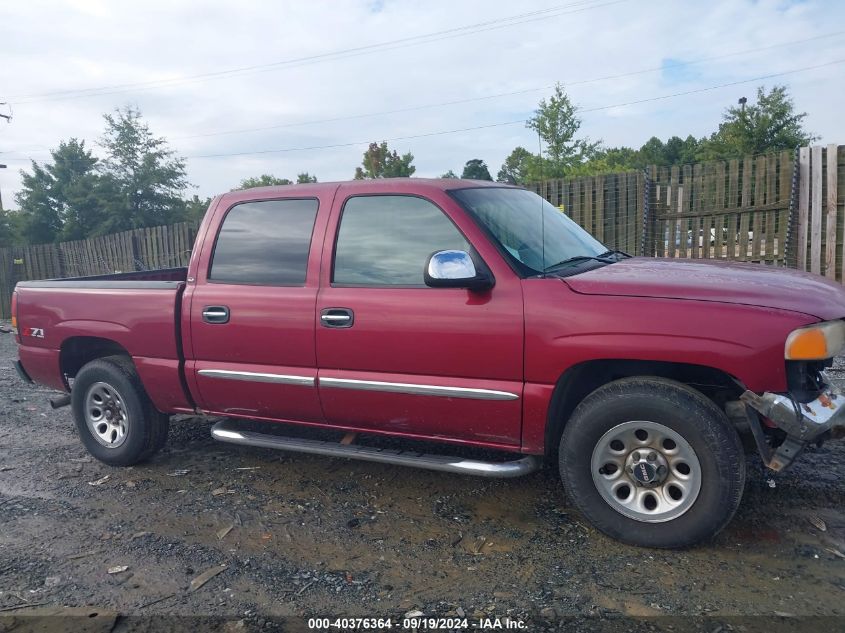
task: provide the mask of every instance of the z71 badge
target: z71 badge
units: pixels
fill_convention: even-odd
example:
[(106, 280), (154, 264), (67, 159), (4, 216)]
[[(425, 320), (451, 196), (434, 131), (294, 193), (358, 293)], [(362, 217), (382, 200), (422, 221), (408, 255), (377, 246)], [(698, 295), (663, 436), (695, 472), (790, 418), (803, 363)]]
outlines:
[(28, 336), (36, 338), (44, 338), (45, 336), (43, 328), (36, 328), (24, 328), (23, 332), (23, 336)]

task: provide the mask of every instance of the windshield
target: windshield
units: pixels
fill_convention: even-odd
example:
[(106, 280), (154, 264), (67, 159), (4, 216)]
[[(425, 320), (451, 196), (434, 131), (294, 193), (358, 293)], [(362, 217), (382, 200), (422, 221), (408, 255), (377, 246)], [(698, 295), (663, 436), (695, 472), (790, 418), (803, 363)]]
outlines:
[(528, 269), (528, 274), (545, 272), (559, 264), (575, 258), (579, 261), (595, 261), (590, 259), (606, 253), (608, 249), (557, 208), (536, 194), (522, 189), (496, 188), (471, 188), (452, 191), (453, 196), (464, 205), (491, 234), (511, 257)]

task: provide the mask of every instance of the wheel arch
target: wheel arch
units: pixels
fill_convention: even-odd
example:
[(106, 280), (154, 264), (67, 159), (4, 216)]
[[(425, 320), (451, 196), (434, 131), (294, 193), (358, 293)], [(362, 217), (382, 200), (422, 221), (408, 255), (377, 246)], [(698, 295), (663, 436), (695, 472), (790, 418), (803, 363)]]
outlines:
[(722, 370), (704, 365), (666, 361), (620, 359), (598, 359), (579, 363), (570, 367), (561, 374), (554, 388), (547, 414), (544, 439), (545, 453), (550, 456), (555, 453), (566, 423), (579, 404), (592, 392), (604, 385), (617, 380), (637, 376), (654, 376), (674, 380), (692, 387), (713, 401), (723, 410), (726, 400), (738, 398), (743, 389), (740, 382), (733, 376)]
[(60, 370), (64, 381), (67, 387), (69, 379), (75, 377), (81, 368), (91, 361), (110, 356), (122, 356), (132, 362), (132, 358), (128, 350), (119, 343), (111, 339), (99, 337), (83, 336), (72, 336), (63, 341), (60, 348), (59, 361)]

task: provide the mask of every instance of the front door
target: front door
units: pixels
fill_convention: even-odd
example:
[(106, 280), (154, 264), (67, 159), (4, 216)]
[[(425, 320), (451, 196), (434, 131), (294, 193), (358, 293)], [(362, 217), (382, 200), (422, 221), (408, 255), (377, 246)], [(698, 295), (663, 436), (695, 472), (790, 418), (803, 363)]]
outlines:
[(201, 259), (209, 266), (197, 272), (197, 283), (190, 302), (190, 349), (193, 359), (187, 363), (186, 372), (194, 381), (202, 409), (219, 414), (260, 418), (319, 422), (323, 420), (316, 385), (316, 362), (314, 342), (318, 260), (310, 276), (308, 264), (311, 241), (320, 202), (317, 198), (295, 198), (241, 202), (226, 210), (210, 257)]
[(523, 322), (521, 288), (515, 275), (498, 274), (494, 289), (484, 292), (426, 287), (422, 276), (427, 257), (434, 251), (452, 249), (472, 251), (464, 232), (445, 211), (456, 204), (441, 191), (436, 200), (406, 195), (352, 195), (340, 187), (329, 223), (327, 245), (323, 258), (321, 289), (318, 296), (316, 337), (320, 396), (327, 422), (340, 426), (404, 434), (411, 436), (476, 442), (500, 447), (517, 446), (520, 441), (523, 362)]

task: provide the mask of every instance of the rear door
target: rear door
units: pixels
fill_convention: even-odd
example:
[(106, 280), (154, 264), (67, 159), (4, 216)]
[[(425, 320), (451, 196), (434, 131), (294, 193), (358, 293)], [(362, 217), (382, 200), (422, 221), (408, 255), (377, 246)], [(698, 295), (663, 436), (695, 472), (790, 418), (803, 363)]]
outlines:
[[(315, 305), (318, 283), (319, 247), (313, 255), (313, 266), (309, 266), (312, 238), (323, 201), (318, 197), (292, 197), (240, 202), (218, 212), (222, 215), (217, 236), (208, 234), (190, 304), (190, 344), (193, 360), (187, 363), (186, 374), (193, 383), (202, 409), (218, 414), (273, 419), (321, 422), (323, 418), (316, 387), (315, 324)], [(329, 210), (330, 198), (324, 212)]]
[(500, 259), (486, 261), (496, 277), (496, 286), (488, 292), (426, 287), (422, 276), (427, 257), (434, 251), (452, 249), (472, 251), (467, 236), (478, 227), (456, 224), (463, 219), (450, 197), (441, 191), (433, 191), (430, 198), (412, 195), (357, 195), (341, 186), (327, 232), (318, 303), (317, 351), (320, 395), (327, 421), (335, 425), (425, 437), (475, 442), (498, 446), (519, 445), (521, 422), (523, 323), (521, 287), (518, 279)]

